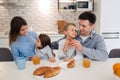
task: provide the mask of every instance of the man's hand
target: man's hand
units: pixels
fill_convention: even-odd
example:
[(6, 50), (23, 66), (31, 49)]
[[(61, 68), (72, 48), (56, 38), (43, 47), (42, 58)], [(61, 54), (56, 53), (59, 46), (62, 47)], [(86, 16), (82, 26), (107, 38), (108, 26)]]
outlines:
[(71, 41), (70, 44), (71, 47), (76, 47), (81, 53), (82, 51), (82, 46), (80, 42), (74, 39), (74, 40)]

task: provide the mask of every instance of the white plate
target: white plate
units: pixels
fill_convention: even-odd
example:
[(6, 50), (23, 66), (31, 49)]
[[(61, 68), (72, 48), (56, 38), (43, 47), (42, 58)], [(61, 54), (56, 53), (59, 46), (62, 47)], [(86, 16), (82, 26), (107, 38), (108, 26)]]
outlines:
[(64, 69), (68, 69), (67, 64), (70, 62), (61, 62), (59, 65), (60, 67)]
[(34, 75), (32, 76), (38, 80), (51, 80), (57, 78), (59, 78), (61, 76), (62, 72), (62, 71), (61, 69), (60, 73), (59, 73), (56, 75), (52, 77), (48, 78), (44, 78), (43, 75), (40, 76), (36, 76)]

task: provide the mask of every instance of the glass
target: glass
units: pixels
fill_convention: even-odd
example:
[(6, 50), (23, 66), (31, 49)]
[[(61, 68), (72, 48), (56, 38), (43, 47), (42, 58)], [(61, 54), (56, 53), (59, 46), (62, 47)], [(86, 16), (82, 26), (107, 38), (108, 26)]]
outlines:
[(84, 58), (83, 61), (83, 65), (85, 68), (89, 68), (91, 64), (91, 60), (88, 58)]
[(40, 58), (38, 56), (34, 56), (32, 59), (34, 65), (35, 64), (36, 66), (36, 64), (40, 64)]
[(25, 69), (26, 62), (26, 58), (24, 57), (19, 57), (17, 58), (16, 58), (15, 62), (19, 70), (21, 70)]

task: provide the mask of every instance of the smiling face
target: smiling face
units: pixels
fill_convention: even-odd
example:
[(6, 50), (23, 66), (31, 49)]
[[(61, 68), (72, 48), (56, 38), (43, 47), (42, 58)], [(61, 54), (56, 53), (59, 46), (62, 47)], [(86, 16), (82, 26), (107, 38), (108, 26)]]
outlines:
[(25, 36), (27, 32), (27, 26), (25, 26), (27, 25), (23, 26), (20, 28), (20, 32), (18, 33), (22, 36)]
[(90, 35), (91, 32), (94, 27), (94, 24), (92, 24), (87, 20), (79, 20), (79, 25), (80, 35), (82, 36), (86, 36)]
[(76, 27), (73, 25), (68, 25), (68, 29), (64, 31), (64, 34), (69, 38), (75, 38), (77, 36)]

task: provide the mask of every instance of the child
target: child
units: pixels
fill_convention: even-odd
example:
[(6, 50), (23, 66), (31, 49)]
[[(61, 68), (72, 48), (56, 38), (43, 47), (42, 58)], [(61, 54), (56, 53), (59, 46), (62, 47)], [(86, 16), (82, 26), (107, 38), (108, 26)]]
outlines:
[(68, 62), (74, 60), (81, 59), (83, 57), (81, 53), (76, 49), (78, 48), (72, 47), (69, 45), (72, 43), (70, 43), (73, 39), (74, 41), (74, 39), (77, 35), (76, 28), (75, 24), (71, 23), (67, 24), (64, 28), (64, 33), (66, 37), (66, 38), (61, 40), (60, 42), (59, 40), (59, 47), (58, 56), (60, 59), (64, 59), (63, 60)]
[(55, 62), (55, 60), (52, 49), (51, 48), (51, 41), (48, 35), (44, 34), (40, 34), (36, 42), (36, 47), (37, 47), (36, 51), (36, 55), (40, 57), (40, 59), (46, 59), (50, 61), (51, 62)]

